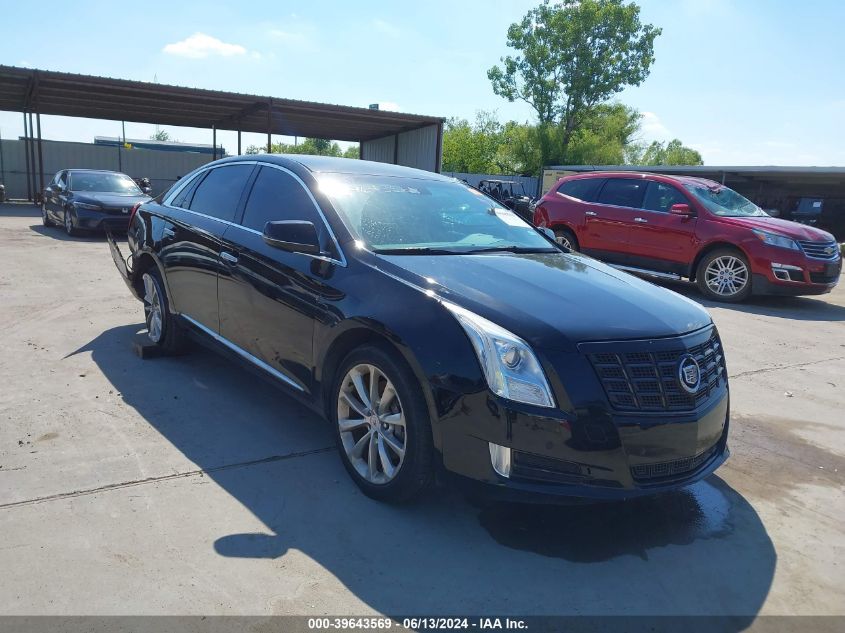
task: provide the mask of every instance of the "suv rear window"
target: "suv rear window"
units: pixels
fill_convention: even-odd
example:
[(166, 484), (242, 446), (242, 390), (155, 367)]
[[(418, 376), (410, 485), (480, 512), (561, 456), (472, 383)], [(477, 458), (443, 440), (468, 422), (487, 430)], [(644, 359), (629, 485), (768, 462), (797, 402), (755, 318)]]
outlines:
[(643, 179), (621, 178), (612, 178), (607, 180), (598, 197), (598, 202), (604, 204), (634, 208), (641, 208), (645, 191), (649, 181)]
[(561, 194), (584, 201), (594, 201), (598, 190), (604, 179), (598, 178), (582, 178), (565, 182), (558, 187), (557, 193)]

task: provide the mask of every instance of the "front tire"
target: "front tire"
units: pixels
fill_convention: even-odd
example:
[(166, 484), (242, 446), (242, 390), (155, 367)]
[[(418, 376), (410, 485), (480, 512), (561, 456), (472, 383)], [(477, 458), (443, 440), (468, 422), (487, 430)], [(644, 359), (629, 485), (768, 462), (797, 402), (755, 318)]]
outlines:
[(340, 365), (334, 381), (330, 405), (337, 446), (346, 470), (364, 494), (376, 500), (393, 503), (411, 500), (429, 486), (433, 478), (433, 454), (430, 420), (427, 407), (417, 379), (401, 357), (391, 350), (375, 345), (366, 345), (351, 352)]
[(185, 344), (185, 335), (169, 309), (167, 298), (161, 278), (157, 269), (153, 268), (143, 274), (142, 278), (144, 290), (143, 298), (145, 317), (149, 339), (165, 354), (174, 355), (183, 351)]
[(80, 235), (80, 230), (76, 227), (73, 215), (70, 209), (65, 209), (64, 214), (63, 221), (64, 229), (68, 236), (74, 237)]
[(45, 204), (42, 202), (41, 209), (42, 221), (43, 227), (54, 227), (54, 222), (50, 218)]
[(752, 280), (751, 269), (745, 256), (735, 249), (719, 249), (705, 255), (699, 264), (696, 274), (696, 282), (700, 290), (707, 298), (718, 301), (734, 303), (743, 301), (751, 294), (752, 286)]

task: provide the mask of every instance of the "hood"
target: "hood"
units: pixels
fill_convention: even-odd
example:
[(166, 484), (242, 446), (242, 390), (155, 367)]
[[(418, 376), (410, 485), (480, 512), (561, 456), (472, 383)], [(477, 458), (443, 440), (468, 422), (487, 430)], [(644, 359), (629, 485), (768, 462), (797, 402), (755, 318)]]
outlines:
[(581, 255), (558, 253), (519, 254), (496, 253), (474, 255), (376, 256), (383, 270), (474, 312), (508, 329), (538, 348), (574, 351), (577, 343), (588, 341), (652, 338), (675, 336), (699, 329), (711, 323), (710, 315), (698, 304), (680, 295)]
[(77, 202), (96, 204), (106, 207), (130, 207), (139, 202), (145, 202), (153, 199), (146, 194), (134, 195), (121, 195), (110, 192), (75, 192), (73, 199)]
[(754, 216), (756, 217), (718, 217), (719, 222), (781, 234), (792, 239), (827, 242), (834, 241), (834, 236), (826, 231), (799, 223), (774, 217)]

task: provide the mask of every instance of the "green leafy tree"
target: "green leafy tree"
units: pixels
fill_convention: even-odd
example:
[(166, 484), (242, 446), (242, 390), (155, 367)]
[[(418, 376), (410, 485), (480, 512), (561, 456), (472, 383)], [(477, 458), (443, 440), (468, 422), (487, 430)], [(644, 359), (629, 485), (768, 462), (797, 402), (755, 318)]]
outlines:
[(519, 23), (513, 23), (508, 29), (507, 44), (519, 54), (501, 58), (502, 66), (494, 66), (487, 73), (495, 93), (511, 101), (522, 100), (534, 108), (538, 121), (536, 140), (540, 153), (540, 163), (544, 165), (551, 154), (557, 135), (560, 150), (565, 159), (573, 137), (586, 116), (598, 105), (605, 102), (626, 87), (639, 85), (648, 75), (654, 60), (653, 43), (662, 30), (649, 24), (642, 24), (639, 17), (640, 9), (634, 2), (627, 4), (621, 0), (564, 0), (556, 4), (546, 0), (541, 5), (529, 11)]
[[(290, 144), (279, 142), (272, 144), (270, 153), (320, 155), (337, 157), (358, 158), (358, 150), (357, 146), (351, 147), (344, 152), (338, 143), (330, 140), (313, 138), (305, 138), (303, 141), (295, 144)], [(249, 145), (246, 150), (246, 154), (258, 154), (266, 152), (266, 146), (261, 146)]]
[(639, 145), (632, 146), (628, 157), (631, 164), (652, 166), (665, 165), (703, 165), (703, 160), (699, 152), (682, 144), (681, 140), (675, 139), (665, 144), (655, 140), (647, 146)]
[(159, 141), (170, 141), (171, 139), (170, 133), (163, 129), (159, 129), (153, 134), (149, 136), (150, 140)]

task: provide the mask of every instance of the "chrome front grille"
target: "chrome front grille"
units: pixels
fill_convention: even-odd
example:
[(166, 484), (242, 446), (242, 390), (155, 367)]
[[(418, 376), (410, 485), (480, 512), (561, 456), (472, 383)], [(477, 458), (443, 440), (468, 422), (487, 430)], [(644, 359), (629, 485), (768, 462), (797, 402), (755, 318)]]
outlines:
[(839, 245), (834, 241), (826, 242), (797, 240), (797, 242), (808, 257), (827, 260), (834, 260), (838, 258), (839, 254)]
[[(727, 380), (724, 358), (716, 328), (711, 328), (710, 335), (702, 342), (689, 346), (684, 343), (684, 339), (677, 339), (670, 344), (659, 349), (644, 351), (631, 350), (631, 342), (618, 349), (589, 353), (588, 356), (601, 382), (612, 408), (623, 411), (690, 411), (727, 387)], [(682, 388), (679, 377), (680, 358), (688, 354), (692, 355), (698, 363), (701, 377), (699, 389), (692, 395)], [(650, 347), (651, 341), (642, 341), (642, 347)]]

